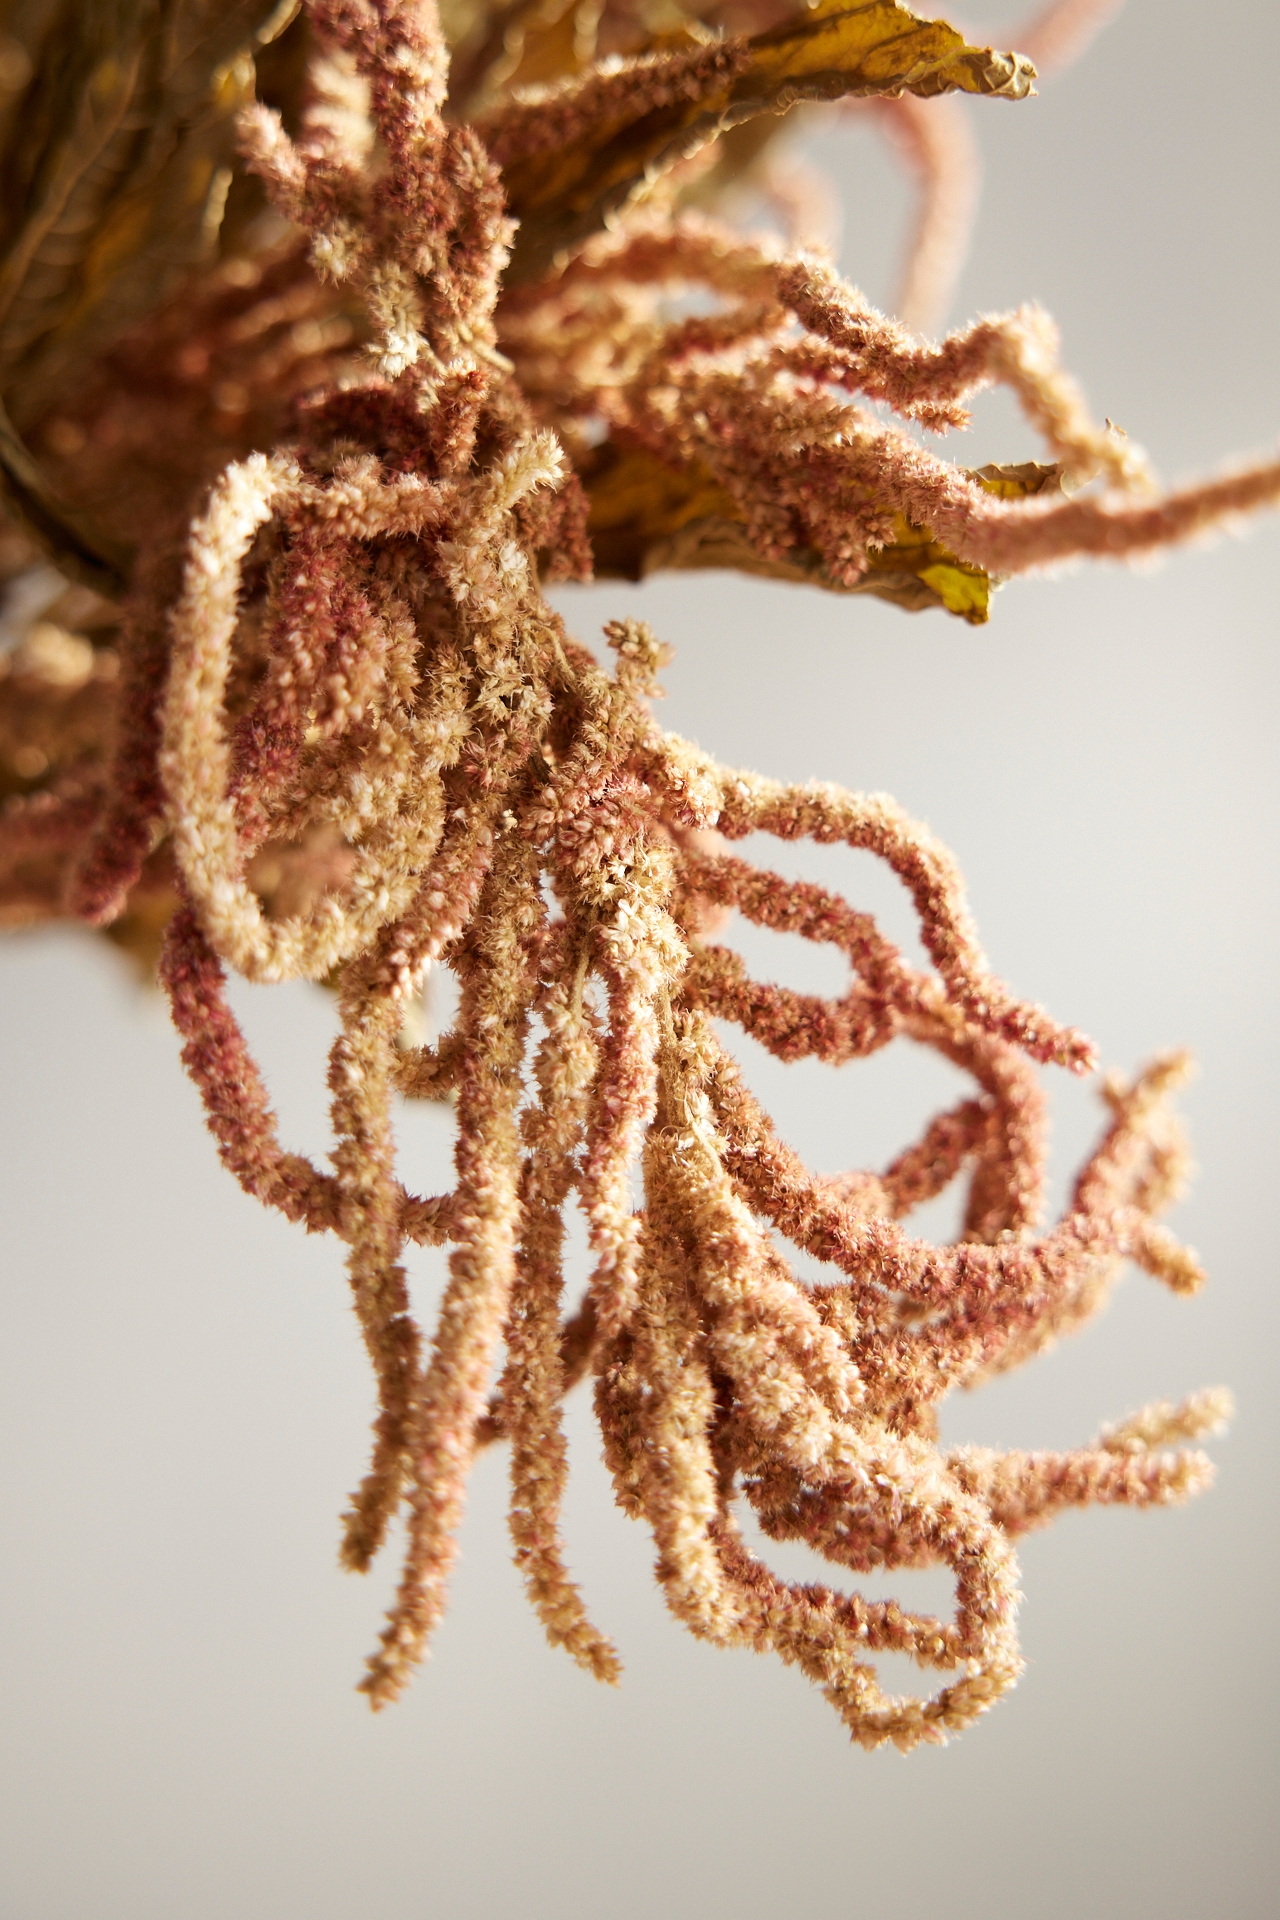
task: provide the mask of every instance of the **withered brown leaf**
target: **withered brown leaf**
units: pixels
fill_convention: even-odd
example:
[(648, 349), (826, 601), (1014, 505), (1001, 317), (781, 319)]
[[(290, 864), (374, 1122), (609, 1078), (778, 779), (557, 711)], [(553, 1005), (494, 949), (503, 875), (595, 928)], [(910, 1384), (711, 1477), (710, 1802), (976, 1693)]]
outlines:
[(252, 51), (289, 19), (294, 0), (124, 0), (86, 7), (80, 0), (0, 0), (0, 50), (13, 83), (0, 91), (0, 463), (10, 500), (74, 570), (90, 575), (113, 564), (50, 496), (18, 436), (105, 346), (154, 306), (213, 250), (230, 176), (235, 114), (253, 92)]
[(760, 115), (782, 113), (798, 103), (850, 96), (914, 94), (924, 97), (957, 90), (1016, 100), (1029, 94), (1035, 69), (1020, 55), (972, 47), (947, 22), (923, 20), (893, 0), (821, 0), (776, 27), (748, 38), (717, 40), (691, 32), (670, 36), (652, 51), (610, 70), (594, 69), (557, 87), (509, 101), (482, 120), (482, 131), (502, 169), (510, 210), (522, 221), (510, 272), (515, 279), (542, 273), (566, 249), (600, 229), (625, 206), (648, 193), (657, 179), (726, 131)]

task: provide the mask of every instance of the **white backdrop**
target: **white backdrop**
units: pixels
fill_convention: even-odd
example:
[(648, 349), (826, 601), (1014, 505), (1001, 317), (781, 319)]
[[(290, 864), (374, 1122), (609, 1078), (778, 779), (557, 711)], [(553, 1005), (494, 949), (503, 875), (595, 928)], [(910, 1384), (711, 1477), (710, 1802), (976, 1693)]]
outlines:
[[(1071, 1516), (1023, 1548), (1025, 1679), (1010, 1700), (948, 1750), (862, 1755), (804, 1681), (768, 1662), (696, 1646), (666, 1617), (651, 1580), (649, 1539), (612, 1509), (584, 1396), (575, 1396), (569, 1538), (596, 1619), (616, 1636), (628, 1670), (620, 1692), (599, 1689), (541, 1641), (507, 1557), (500, 1456), (478, 1469), (450, 1616), (410, 1697), (375, 1719), (353, 1690), (395, 1568), (359, 1582), (336, 1571), (337, 1513), (362, 1471), (371, 1398), (335, 1243), (311, 1241), (246, 1200), (218, 1167), (162, 1009), (100, 945), (69, 931), (14, 939), (1, 952), (3, 1271), (0, 1316), (0, 1920), (490, 1920), (725, 1920), (786, 1910), (979, 1920), (1256, 1920), (1275, 1911), (1277, 1312), (1276, 1285), (1276, 602), (1280, 533), (1274, 522), (1143, 575), (1099, 570), (1007, 587), (987, 628), (721, 576), (564, 593), (560, 604), (584, 638), (622, 610), (642, 613), (676, 648), (664, 718), (730, 762), (890, 791), (958, 852), (989, 953), (1004, 978), (1090, 1032), (1122, 1069), (1171, 1042), (1194, 1047), (1202, 1075), (1185, 1099), (1202, 1172), (1175, 1222), (1206, 1259), (1212, 1287), (1189, 1304), (1132, 1275), (1102, 1321), (1030, 1370), (947, 1410), (947, 1435), (994, 1443), (1070, 1445), (1142, 1401), (1227, 1381), (1241, 1404), (1214, 1493), (1185, 1511)], [(957, 317), (1039, 296), (1056, 314), (1091, 401), (1148, 446), (1170, 478), (1273, 444), (1280, 424), (1277, 352), (1280, 16), (1267, 0), (1136, 0), (1078, 68), (1026, 106), (973, 108), (990, 177)], [(828, 1168), (888, 1153), (939, 1100), (946, 1073), (900, 1050), (842, 1074), (748, 1058), (753, 1081), (801, 1151)], [(240, 992), (292, 1142), (322, 1152), (329, 1003), (318, 988)], [(846, 192), (845, 267), (873, 297), (887, 299), (906, 195), (867, 131), (844, 127), (816, 142)], [(903, 904), (863, 857), (791, 851), (776, 863), (832, 877), (906, 934)], [(448, 1178), (448, 1115), (405, 1116), (411, 1183), (428, 1192)], [(1066, 1085), (1054, 1108), (1059, 1189), (1097, 1124), (1090, 1089)], [(1028, 457), (1031, 438), (998, 401), (984, 403), (971, 459)], [(828, 975), (781, 940), (766, 960), (795, 985)], [(919, 1576), (895, 1583), (905, 1600), (944, 1597)], [(422, 1255), (414, 1282), (427, 1305), (439, 1270)]]

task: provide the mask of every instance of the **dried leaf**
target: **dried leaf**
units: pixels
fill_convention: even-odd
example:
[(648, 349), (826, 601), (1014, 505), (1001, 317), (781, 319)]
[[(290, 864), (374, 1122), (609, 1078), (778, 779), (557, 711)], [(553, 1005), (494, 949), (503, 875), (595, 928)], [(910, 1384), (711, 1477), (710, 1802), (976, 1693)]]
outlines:
[(124, 0), (121, 5), (86, 8), (76, 0), (49, 0), (41, 7), (10, 5), (3, 25), (32, 61), (33, 79), (10, 110), (0, 168), (4, 189), (0, 233), (0, 382), (19, 430), (86, 353), (96, 353), (134, 319), (151, 309), (212, 246), (229, 177), (236, 111), (252, 92), (251, 51), (293, 11), (276, 0)]
[(956, 90), (1018, 100), (1029, 93), (1035, 69), (1019, 55), (972, 47), (946, 22), (923, 20), (892, 0), (849, 6), (845, 0), (820, 0), (818, 5), (757, 36), (706, 43), (701, 29), (679, 34), (659, 50), (612, 69), (598, 68), (536, 97), (509, 102), (480, 124), (503, 173), (510, 207), (522, 222), (510, 275), (518, 278), (544, 272), (560, 252), (597, 230), (628, 203), (646, 194), (661, 175), (734, 126), (763, 114), (781, 114), (797, 103), (856, 95), (932, 95)]
[(746, 100), (750, 85), (762, 97), (794, 86), (796, 98), (834, 99), (850, 93), (896, 95), (906, 91), (922, 97), (958, 90), (995, 97), (1022, 98), (1029, 94), (1036, 70), (1023, 56), (970, 47), (961, 34), (943, 21), (922, 19), (894, 0), (874, 0), (850, 7), (839, 0), (819, 0), (819, 4), (751, 40), (752, 64), (749, 75), (736, 87), (734, 100)]
[(230, 176), (235, 114), (253, 92), (252, 49), (288, 21), (294, 0), (127, 0), (87, 7), (78, 0), (10, 0), (0, 7), (0, 391), (0, 464), (8, 497), (28, 525), (83, 577), (107, 585), (120, 564), (50, 496), (19, 435), (114, 337), (157, 304), (214, 246)]
[[(939, 606), (975, 625), (987, 621), (994, 582), (985, 572), (960, 560), (923, 529), (896, 515), (892, 542), (869, 554), (867, 571), (852, 589), (833, 579), (817, 550), (799, 546), (780, 559), (764, 560), (748, 540), (746, 518), (730, 492), (699, 462), (673, 468), (639, 445), (610, 442), (598, 452), (583, 476), (590, 504), (588, 527), (598, 576), (638, 579), (663, 569), (725, 568), (816, 585), (835, 591), (868, 592), (912, 611)], [(1001, 497), (1026, 497), (1058, 486), (1058, 468), (1031, 462), (1016, 466), (987, 466), (971, 475)]]
[(595, 58), (600, 8), (597, 0), (519, 0), (491, 16), (457, 48), (450, 71), (450, 99), (453, 110), (466, 119), (492, 106), (499, 95), (515, 88), (545, 85), (578, 73)]
[(0, 402), (0, 495), (24, 533), (35, 541), (37, 551), (49, 551), (69, 577), (112, 597), (122, 591), (133, 556), (91, 524), (89, 518), (59, 499), (13, 427), (4, 406)]

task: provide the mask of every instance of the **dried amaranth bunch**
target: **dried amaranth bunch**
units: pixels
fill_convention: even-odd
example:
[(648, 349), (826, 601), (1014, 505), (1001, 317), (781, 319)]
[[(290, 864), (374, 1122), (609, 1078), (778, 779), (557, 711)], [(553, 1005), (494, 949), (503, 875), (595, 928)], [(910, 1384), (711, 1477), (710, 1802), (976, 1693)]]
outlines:
[[(1038, 310), (982, 320), (934, 345), (873, 310), (811, 243), (822, 200), (777, 137), (803, 102), (868, 101), (924, 183), (903, 308), (920, 323), (955, 267), (970, 179), (954, 92), (1020, 100), (1036, 69), (893, 4), (543, 0), (453, 6), (443, 29), (430, 0), (310, 0), (299, 13), (258, 0), (138, 0), (107, 12), (38, 0), (0, 10), (0, 148), (9, 181), (0, 269), (0, 453), (11, 511), (0, 559), (25, 622), (0, 679), (0, 912), (12, 925), (67, 914), (102, 928), (159, 971), (224, 1164), (257, 1199), (341, 1240), (380, 1399), (370, 1468), (345, 1517), (343, 1563), (366, 1569), (399, 1514), (408, 1538), (401, 1587), (363, 1686), (375, 1706), (401, 1691), (443, 1609), (468, 1472), (478, 1447), (508, 1443), (514, 1554), (547, 1635), (604, 1680), (620, 1666), (571, 1579), (560, 1537), (564, 1395), (588, 1373), (619, 1504), (651, 1527), (668, 1605), (700, 1637), (776, 1653), (819, 1686), (863, 1746), (946, 1739), (1017, 1679), (1014, 1537), (1072, 1504), (1171, 1502), (1207, 1483), (1205, 1456), (1179, 1447), (1222, 1423), (1224, 1395), (1148, 1408), (1069, 1454), (940, 1448), (935, 1414), (943, 1394), (1030, 1357), (1094, 1312), (1126, 1259), (1183, 1293), (1202, 1275), (1157, 1218), (1180, 1190), (1187, 1154), (1166, 1098), (1185, 1070), (1177, 1056), (1103, 1085), (1107, 1124), (1058, 1224), (1044, 1227), (1041, 1063), (1087, 1070), (1091, 1046), (992, 976), (947, 852), (889, 801), (732, 770), (658, 726), (649, 704), (666, 650), (639, 620), (612, 625), (607, 673), (543, 597), (546, 582), (726, 565), (983, 621), (999, 578), (1078, 555), (1143, 555), (1280, 496), (1280, 464), (1163, 495), (1126, 437), (1091, 420)], [(730, 1022), (781, 1057), (843, 1064), (906, 1036), (965, 1070), (974, 1089), (880, 1173), (813, 1174), (780, 1138), (720, 1040)], [(329, 1167), (287, 1151), (225, 994), (226, 968), (263, 982), (305, 976), (337, 990)], [(759, 832), (872, 850), (910, 891), (931, 965), (921, 972), (842, 898), (738, 859), (732, 843)], [(770, 1538), (802, 1540), (850, 1571), (945, 1563), (957, 1580), (952, 1621), (778, 1577), (744, 1545), (734, 1508), (745, 1499)], [(848, 992), (830, 1000), (759, 982), (715, 936), (728, 913), (838, 948), (850, 965)], [(993, 381), (1008, 385), (1044, 441), (1045, 461), (971, 472), (930, 450)], [(423, 1198), (400, 1181), (392, 1116), (401, 1097), (454, 1103), (456, 1185)], [(430, 1342), (412, 1319), (402, 1259), (407, 1244), (449, 1245), (449, 1282)], [(457, 1020), (425, 1046), (406, 1024), (429, 968), (457, 976)], [(968, 1194), (954, 1245), (912, 1238), (909, 1214), (959, 1179)], [(930, 1699), (886, 1697), (873, 1660), (903, 1650), (942, 1678)], [(562, 1253), (568, 1206), (585, 1215), (593, 1267), (583, 1300), (565, 1305)], [(1074, 0), (1035, 23), (1050, 53), (1104, 8)], [(787, 243), (734, 223), (749, 190), (788, 215)], [(791, 1272), (788, 1241), (825, 1263), (819, 1285)]]

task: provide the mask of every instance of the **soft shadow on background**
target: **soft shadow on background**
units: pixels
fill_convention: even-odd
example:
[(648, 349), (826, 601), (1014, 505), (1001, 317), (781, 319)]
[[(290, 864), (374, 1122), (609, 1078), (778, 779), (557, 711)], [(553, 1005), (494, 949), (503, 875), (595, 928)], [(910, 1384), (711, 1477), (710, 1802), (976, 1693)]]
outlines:
[[(957, 852), (990, 956), (1016, 989), (1087, 1029), (1123, 1070), (1172, 1042), (1194, 1047), (1202, 1073), (1185, 1098), (1201, 1172), (1174, 1222), (1205, 1258), (1212, 1286), (1184, 1303), (1133, 1273), (1099, 1323), (1046, 1359), (946, 1411), (947, 1436), (1014, 1445), (1077, 1443), (1140, 1402), (1227, 1381), (1241, 1408), (1212, 1494), (1184, 1511), (1071, 1516), (1023, 1546), (1025, 1679), (1010, 1700), (946, 1751), (863, 1755), (801, 1678), (766, 1660), (696, 1646), (665, 1614), (650, 1577), (651, 1542), (613, 1509), (585, 1396), (573, 1399), (570, 1545), (596, 1619), (616, 1637), (628, 1669), (620, 1692), (599, 1689), (543, 1643), (508, 1559), (501, 1456), (477, 1470), (450, 1615), (409, 1698), (375, 1719), (353, 1690), (394, 1574), (393, 1556), (366, 1582), (336, 1571), (337, 1513), (363, 1469), (371, 1395), (335, 1242), (311, 1241), (247, 1201), (218, 1166), (161, 1007), (101, 945), (69, 932), (11, 939), (1, 952), (3, 1280), (0, 1325), (0, 1920), (718, 1920), (783, 1912), (1036, 1920), (1260, 1920), (1276, 1910), (1277, 1305), (1276, 600), (1280, 532), (1274, 520), (1145, 575), (1099, 569), (1005, 588), (987, 628), (718, 575), (564, 593), (559, 604), (584, 639), (623, 610), (644, 615), (676, 647), (662, 719), (734, 764), (891, 792)], [(1148, 446), (1169, 479), (1274, 443), (1280, 424), (1277, 357), (1280, 17), (1269, 0), (1136, 0), (1078, 67), (1027, 106), (973, 111), (989, 172), (979, 233), (953, 318), (1037, 296), (1052, 309), (1091, 401)], [(797, 1147), (824, 1168), (888, 1156), (946, 1096), (946, 1075), (902, 1049), (838, 1075), (747, 1058), (752, 1081)], [(239, 993), (292, 1143), (323, 1152), (328, 1000), (303, 986)], [(885, 301), (906, 197), (868, 131), (835, 125), (814, 141), (846, 193), (844, 268)], [(767, 857), (838, 883), (906, 938), (911, 924), (893, 886), (860, 856), (786, 848)], [(404, 1118), (410, 1184), (437, 1191), (449, 1178), (449, 1116), (433, 1109)], [(1095, 1093), (1075, 1083), (1055, 1089), (1056, 1195), (1099, 1124)], [(1028, 457), (1033, 441), (1000, 402), (983, 403), (971, 459)], [(809, 958), (780, 941), (761, 960), (791, 984), (822, 984)], [(417, 1297), (429, 1306), (440, 1267), (418, 1254)], [(902, 1577), (903, 1600), (943, 1597)]]

